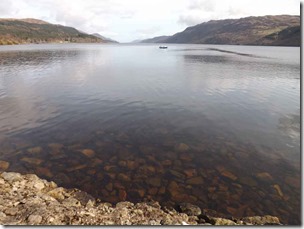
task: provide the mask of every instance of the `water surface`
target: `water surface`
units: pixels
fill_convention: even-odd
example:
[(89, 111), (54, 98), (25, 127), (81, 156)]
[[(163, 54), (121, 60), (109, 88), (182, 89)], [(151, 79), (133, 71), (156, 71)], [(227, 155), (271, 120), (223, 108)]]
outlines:
[(280, 217), (285, 223), (300, 224), (300, 48), (209, 45), (170, 45), (167, 50), (160, 50), (157, 45), (130, 45), (62, 44), (58, 45), (36, 45), (0, 46), (0, 160), (10, 161), (9, 170), (26, 173), (33, 172), (44, 178), (55, 181), (61, 186), (81, 188), (104, 201), (115, 203), (122, 200), (141, 201), (149, 199), (159, 200), (163, 205), (174, 205), (181, 202), (189, 202), (233, 216), (244, 216), (268, 214)]

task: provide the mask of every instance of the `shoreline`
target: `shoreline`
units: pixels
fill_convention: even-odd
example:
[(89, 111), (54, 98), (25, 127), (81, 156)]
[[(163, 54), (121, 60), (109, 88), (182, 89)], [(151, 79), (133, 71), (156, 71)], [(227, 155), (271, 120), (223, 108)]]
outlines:
[(187, 203), (181, 203), (177, 209), (163, 207), (157, 202), (151, 201), (149, 202), (133, 203), (125, 201), (113, 205), (109, 203), (100, 202), (89, 194), (83, 191), (76, 189), (66, 189), (62, 187), (58, 187), (56, 183), (52, 181), (47, 181), (34, 174), (21, 175), (20, 173), (10, 172), (0, 173), (0, 224), (3, 225), (281, 225), (280, 220), (276, 217), (267, 215), (263, 216), (254, 216), (238, 218), (221, 218), (216, 215), (215, 211), (209, 212), (194, 205)]

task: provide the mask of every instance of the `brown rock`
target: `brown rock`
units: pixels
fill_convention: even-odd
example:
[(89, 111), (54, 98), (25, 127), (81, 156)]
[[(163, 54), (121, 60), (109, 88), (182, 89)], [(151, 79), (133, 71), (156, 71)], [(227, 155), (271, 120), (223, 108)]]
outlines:
[(177, 183), (175, 181), (171, 181), (169, 185), (168, 186), (168, 190), (171, 196), (175, 196), (179, 191), (179, 187)]
[(197, 175), (197, 173), (196, 169), (188, 169), (184, 170), (184, 172), (187, 177), (188, 178), (192, 177), (196, 175)]
[(36, 147), (34, 147), (27, 149), (28, 152), (32, 154), (37, 154), (41, 153), (43, 149), (41, 148), (43, 147), (38, 146)]
[(277, 184), (273, 185), (274, 188), (280, 197), (283, 197), (284, 196), (282, 191), (281, 190), (280, 186)]
[(87, 167), (88, 166), (84, 164), (82, 165), (78, 165), (68, 168), (67, 171), (70, 172), (83, 169)]
[(182, 154), (181, 153), (180, 158), (182, 161), (187, 161), (188, 162), (192, 161), (193, 158), (188, 154)]
[(161, 195), (166, 193), (166, 188), (164, 187), (160, 187), (158, 193)]
[(149, 194), (153, 196), (157, 194), (158, 192), (158, 188), (154, 187), (152, 189), (151, 187), (148, 191)]
[(215, 167), (217, 171), (221, 173), (222, 171), (226, 170), (224, 166), (220, 165), (219, 165)]
[(130, 182), (131, 180), (132, 179), (128, 176), (122, 173), (120, 173), (120, 175), (119, 173), (117, 177), (118, 179), (119, 180), (125, 182)]
[(0, 171), (4, 171), (8, 169), (10, 165), (10, 163), (9, 162), (0, 160)]
[(151, 185), (152, 186), (156, 187), (160, 187), (161, 185), (161, 179), (158, 177), (153, 177), (155, 178), (151, 178), (147, 180), (147, 183)]
[(138, 164), (134, 161), (129, 160), (128, 159), (127, 164), (128, 169), (133, 170), (137, 168), (138, 166)]
[(258, 178), (261, 180), (266, 181), (270, 181), (274, 179), (272, 177), (269, 173), (265, 172), (260, 172), (262, 173), (257, 173), (256, 176)]
[(222, 185), (220, 183), (219, 188), (219, 190), (222, 191), (228, 191), (228, 186)]
[(226, 170), (225, 170), (221, 172), (221, 175), (226, 177), (234, 181), (238, 178), (232, 173)]
[(193, 177), (195, 178), (191, 178), (186, 181), (187, 184), (194, 185), (199, 185), (204, 183), (204, 179), (201, 177)]
[(169, 170), (170, 174), (174, 176), (183, 180), (184, 178), (185, 180), (185, 175), (175, 170)]
[(246, 177), (240, 176), (238, 180), (240, 183), (250, 186), (257, 186), (257, 182), (252, 178), (250, 177)]
[(118, 164), (120, 167), (127, 167), (127, 162), (125, 161), (119, 161)]
[(95, 169), (91, 169), (87, 171), (88, 176), (89, 175), (92, 175), (96, 174), (96, 170)]
[(99, 165), (103, 163), (103, 161), (101, 159), (95, 158), (93, 160), (92, 158), (92, 163), (93, 161), (92, 166), (94, 166)]
[(139, 195), (141, 198), (144, 197), (145, 193), (145, 190), (143, 189), (139, 189), (137, 190), (139, 194)]
[(187, 151), (191, 148), (186, 144), (184, 143), (179, 143), (181, 144), (177, 145), (175, 149), (178, 151), (182, 152)]
[(48, 147), (54, 150), (59, 150), (63, 148), (65, 146), (63, 144), (57, 143), (51, 143), (47, 145), (49, 146)]
[(116, 166), (112, 165), (106, 165), (105, 167), (104, 165), (104, 170), (108, 172), (111, 171), (115, 170)]
[(53, 174), (52, 173), (48, 168), (44, 167), (38, 167), (36, 170), (36, 172), (38, 175), (45, 176), (49, 178), (53, 177)]
[(27, 162), (27, 163), (36, 165), (40, 165), (43, 161), (43, 160), (36, 158), (25, 157), (20, 160), (26, 162)]
[(247, 223), (250, 223), (254, 225), (278, 225), (280, 224), (280, 220), (276, 217), (268, 215), (264, 216), (259, 216), (247, 217), (241, 218), (241, 220)]
[(164, 166), (168, 166), (172, 165), (172, 161), (170, 160), (165, 160), (160, 163)]
[(216, 189), (216, 187), (208, 187), (208, 192), (213, 193)]
[(107, 190), (111, 192), (113, 189), (113, 184), (112, 183), (108, 183), (105, 187)]
[(95, 156), (95, 152), (91, 149), (85, 149), (80, 152), (87, 157), (91, 158)]
[(120, 201), (125, 201), (127, 197), (127, 194), (125, 190), (124, 189), (120, 189), (119, 192), (119, 197)]
[(113, 181), (116, 177), (116, 174), (114, 173), (107, 173), (107, 174)]
[(231, 215), (235, 215), (235, 214), (237, 211), (237, 209), (231, 207), (227, 207), (226, 209), (228, 213), (229, 212)]

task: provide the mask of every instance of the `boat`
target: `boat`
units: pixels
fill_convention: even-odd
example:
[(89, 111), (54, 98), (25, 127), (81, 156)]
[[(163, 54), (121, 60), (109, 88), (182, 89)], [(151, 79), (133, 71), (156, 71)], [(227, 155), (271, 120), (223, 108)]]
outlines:
[(160, 49), (167, 49), (169, 47), (165, 46), (159, 46)]

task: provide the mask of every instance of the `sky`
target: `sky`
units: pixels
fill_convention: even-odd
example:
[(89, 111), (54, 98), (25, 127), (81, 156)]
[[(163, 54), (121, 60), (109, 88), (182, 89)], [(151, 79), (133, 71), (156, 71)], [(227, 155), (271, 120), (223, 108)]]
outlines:
[(129, 42), (164, 35), (171, 35), (183, 31), (186, 27), (213, 20), (251, 16), (278, 15), (283, 14), (296, 15), (300, 15), (300, 0), (0, 0), (0, 18), (34, 18), (44, 20), (51, 23), (75, 27), (79, 30), (88, 33), (97, 33), (121, 42)]

